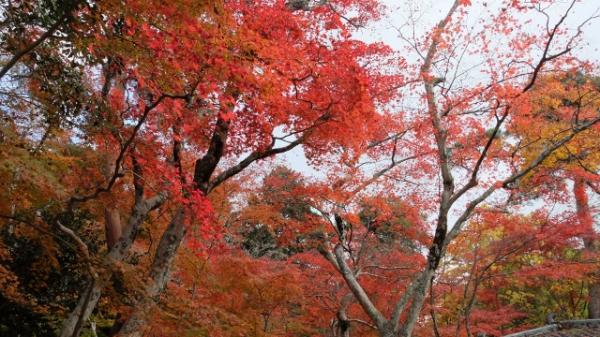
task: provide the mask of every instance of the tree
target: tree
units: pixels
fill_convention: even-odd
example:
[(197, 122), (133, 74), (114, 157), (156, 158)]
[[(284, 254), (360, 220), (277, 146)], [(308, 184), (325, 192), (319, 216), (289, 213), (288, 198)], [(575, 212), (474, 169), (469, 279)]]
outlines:
[[(530, 174), (521, 184), (523, 189), (530, 190), (529, 197), (537, 195), (554, 200), (564, 200), (564, 193), (569, 194), (568, 189), (575, 204), (575, 216), (582, 240), (588, 254), (597, 256), (597, 235), (594, 228), (594, 213), (589, 204), (587, 189), (595, 191), (598, 180), (598, 130), (587, 130), (576, 140), (556, 151), (546, 162)], [(569, 127), (570, 123), (596, 115), (600, 101), (599, 87), (596, 79), (587, 77), (580, 73), (567, 73), (543, 78), (533, 91), (531, 99), (532, 109), (531, 114), (511, 130), (521, 136), (523, 142), (531, 143), (530, 149), (534, 150), (544, 145), (537, 140), (548, 134), (555, 134)], [(593, 281), (589, 286), (589, 318), (600, 318), (600, 283)], [(532, 133), (531, 123), (536, 123), (538, 129)], [(571, 180), (572, 186), (568, 187), (565, 180)], [(526, 157), (525, 164), (531, 159)]]
[[(460, 234), (468, 219), (498, 190), (510, 188), (553, 154), (585, 130), (596, 128), (599, 120), (597, 112), (575, 120), (569, 129), (543, 137), (544, 147), (527, 155), (534, 159), (523, 165), (515, 166), (513, 160), (521, 160), (525, 148), (497, 141), (498, 136), (531, 110), (527, 98), (542, 72), (564, 71), (579, 63), (573, 58), (568, 56), (581, 32), (581, 26), (571, 30), (562, 26), (576, 2), (566, 7), (560, 16), (552, 20), (543, 1), (527, 8), (519, 2), (507, 2), (486, 22), (470, 31), (462, 31), (461, 20), (467, 20), (471, 3), (467, 1), (455, 1), (446, 15), (425, 38), (405, 38), (418, 55), (421, 62), (411, 68), (416, 77), (405, 90), (414, 90), (422, 95), (421, 104), (411, 115), (412, 141), (417, 141), (421, 148), (433, 149), (433, 153), (420, 154), (418, 162), (423, 163), (418, 172), (404, 171), (405, 180), (413, 174), (418, 182), (432, 167), (435, 173), (432, 178), (439, 177), (438, 191), (423, 208), (431, 207), (435, 234), (428, 246), (427, 261), (404, 292), (394, 300), (393, 310), (381, 310), (353, 271), (345, 233), (339, 232), (326, 251), (363, 309), (381, 336), (411, 336), (424, 303), (426, 295), (449, 244)], [(537, 13), (549, 19), (538, 34), (517, 34), (519, 22), (511, 17), (518, 14)], [(463, 55), (471, 52), (490, 56), (478, 67), (462, 72)], [(490, 40), (509, 40), (512, 48), (500, 57), (491, 49)], [(462, 82), (467, 74), (476, 72), (486, 80), (472, 85)], [(492, 173), (503, 161), (513, 171), (499, 176)], [(340, 226), (344, 220), (334, 208), (332, 216)], [(542, 45), (538, 53), (530, 54), (523, 51)], [(571, 108), (564, 112), (576, 117), (577, 109)]]
[[(383, 306), (388, 306), (387, 296), (395, 296), (406, 288), (410, 275), (415, 273), (424, 261), (421, 251), (429, 238), (425, 225), (418, 211), (399, 198), (384, 193), (352, 199), (347, 196), (356, 195), (344, 190), (339, 182), (332, 186), (303, 178), (293, 171), (277, 167), (267, 175), (257, 190), (261, 192), (246, 199), (250, 202), (238, 213), (238, 219), (233, 220), (230, 227), (239, 239), (232, 239), (253, 253), (263, 248), (264, 256), (292, 261), (302, 267), (306, 282), (305, 294), (313, 294), (320, 299), (318, 303), (311, 302), (305, 303), (318, 313), (317, 317), (329, 317), (331, 330), (325, 334), (329, 336), (348, 336), (352, 333), (367, 336), (374, 335), (374, 327), (346, 287), (338, 272), (339, 266), (327, 248), (331, 240), (338, 236), (346, 237), (346, 251), (353, 264), (352, 269), (356, 276), (370, 292), (378, 294), (373, 299)], [(344, 220), (338, 215), (332, 216), (329, 210), (338, 208), (334, 205), (343, 205)], [(269, 240), (259, 241), (255, 233), (261, 233)], [(347, 188), (356, 189), (355, 184), (347, 184)]]
[(448, 258), (444, 261), (438, 281), (434, 286), (435, 296), (430, 300), (435, 303), (434, 322), (441, 335), (472, 336), (479, 332), (497, 335), (546, 324), (548, 314), (554, 314), (556, 319), (570, 319), (581, 317), (585, 304), (582, 287), (593, 264), (581, 253), (577, 239), (580, 231), (574, 228), (572, 220), (563, 214), (552, 215), (544, 210), (526, 216), (501, 213), (497, 210), (490, 209), (483, 211), (473, 218), (464, 231), (448, 248)]
[[(395, 76), (378, 71), (378, 66), (390, 52), (388, 48), (374, 44), (370, 45), (351, 39), (350, 32), (358, 24), (378, 15), (373, 2), (333, 2), (304, 11), (291, 8), (281, 1), (271, 3), (182, 1), (175, 3), (136, 1), (128, 2), (108, 1), (77, 9), (57, 41), (67, 41), (71, 49), (33, 58), (16, 57), (25, 68), (53, 70), (40, 64), (54, 57), (62, 75), (75, 70), (79, 96), (67, 91), (55, 94), (51, 76), (19, 76), (20, 67), (9, 66), (14, 78), (30, 88), (35, 104), (41, 106), (33, 120), (45, 112), (56, 114), (65, 128), (65, 140), (92, 148), (108, 159), (107, 171), (91, 176), (87, 184), (75, 183), (69, 197), (57, 200), (68, 211), (89, 207), (105, 195), (105, 226), (111, 234), (104, 265), (123, 263), (129, 253), (140, 228), (150, 213), (158, 209), (172, 215), (158, 245), (148, 272), (150, 279), (145, 290), (147, 297), (136, 305), (137, 309), (121, 328), (121, 335), (138, 334), (144, 319), (144, 311), (153, 297), (164, 289), (175, 254), (191, 224), (207, 226), (210, 211), (206, 196), (218, 186), (250, 165), (303, 144), (313, 160), (342, 146), (360, 152), (364, 139), (377, 131), (376, 125), (383, 117), (374, 107), (390, 99), (388, 92)], [(89, 284), (81, 290), (80, 301), (64, 323), (62, 336), (77, 336), (98, 301), (109, 277), (109, 272), (90, 276)], [(119, 223), (127, 202), (112, 203), (116, 195), (130, 193), (126, 198), (132, 205), (124, 224)], [(41, 37), (31, 46), (46, 51), (50, 40)], [(231, 160), (248, 153), (229, 167), (218, 167), (224, 156)], [(9, 117), (15, 120), (27, 115), (25, 109), (14, 109)], [(40, 127), (55, 131), (58, 125), (49, 118)], [(46, 138), (54, 136), (49, 132), (41, 138), (40, 152)], [(67, 102), (72, 114), (57, 106)], [(346, 13), (357, 10), (361, 14), (355, 18)], [(76, 232), (63, 228), (76, 240)], [(51, 35), (58, 29), (53, 26), (47, 30)]]

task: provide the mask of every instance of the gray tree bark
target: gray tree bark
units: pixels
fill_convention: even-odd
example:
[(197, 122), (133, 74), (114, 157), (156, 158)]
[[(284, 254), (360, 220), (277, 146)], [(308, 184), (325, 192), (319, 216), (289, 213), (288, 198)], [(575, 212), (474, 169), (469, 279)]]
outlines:
[(160, 294), (166, 287), (169, 280), (169, 273), (178, 248), (184, 238), (186, 231), (184, 220), (185, 218), (185, 212), (183, 208), (179, 208), (167, 228), (163, 233), (154, 258), (150, 273), (151, 279), (150, 283), (146, 286), (144, 299), (136, 305), (136, 309), (123, 325), (120, 330), (118, 336), (123, 337), (138, 337), (142, 335), (143, 331), (143, 325), (145, 321), (145, 316), (151, 307), (153, 302), (153, 298)]
[(334, 324), (334, 337), (350, 337), (350, 323), (348, 319), (347, 313), (347, 309), (354, 299), (353, 295), (351, 293), (345, 295), (342, 299), (338, 310), (336, 316), (336, 320)]
[(100, 298), (103, 286), (100, 282), (94, 282), (89, 284), (83, 292), (76, 307), (75, 308), (64, 321), (61, 332), (60, 337), (72, 337), (79, 336), (81, 329), (81, 322), (85, 322), (91, 314)]
[[(120, 238), (109, 251), (104, 262), (108, 264), (123, 260), (132, 245), (140, 225), (141, 225), (149, 212), (160, 205), (166, 197), (166, 194), (160, 194), (152, 198), (144, 200), (138, 198), (135, 205), (127, 226), (123, 230)], [(78, 303), (65, 320), (61, 330), (60, 337), (75, 337), (79, 336), (80, 331), (75, 331), (78, 324), (81, 325), (81, 322), (86, 322), (96, 306), (106, 282), (110, 279), (110, 275), (103, 275), (96, 281), (87, 285), (79, 299)]]

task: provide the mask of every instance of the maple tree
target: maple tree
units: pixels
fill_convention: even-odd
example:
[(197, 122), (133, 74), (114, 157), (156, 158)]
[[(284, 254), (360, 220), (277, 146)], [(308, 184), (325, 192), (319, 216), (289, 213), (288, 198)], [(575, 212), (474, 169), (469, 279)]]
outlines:
[[(435, 305), (431, 315), (437, 315), (436, 328), (441, 335), (473, 335), (476, 331), (499, 334), (545, 324), (548, 314), (560, 319), (577, 318), (587, 316), (593, 319), (595, 308), (595, 276), (597, 256), (594, 245), (596, 239), (592, 218), (593, 210), (588, 203), (588, 197), (582, 188), (586, 183), (593, 188), (595, 179), (594, 162), (596, 143), (595, 130), (587, 130), (583, 136), (556, 151), (545, 161), (521, 180), (517, 188), (512, 189), (508, 201), (513, 207), (543, 197), (545, 206), (575, 202), (575, 207), (558, 211), (544, 208), (529, 217), (508, 218), (498, 210), (484, 210), (477, 220), (469, 224), (465, 231), (450, 248), (449, 257), (436, 290), (436, 296), (443, 304)], [(544, 146), (545, 139), (569, 128), (570, 121), (586, 114), (594, 115), (597, 103), (597, 88), (593, 79), (576, 72), (561, 72), (541, 79), (532, 90), (528, 99), (532, 111), (520, 117), (503, 137), (507, 141), (514, 141), (512, 135), (519, 135), (518, 146), (526, 145), (528, 149), (523, 152), (523, 161), (518, 165), (527, 165)]]
[(449, 258), (444, 262), (439, 280), (434, 289), (432, 318), (440, 335), (468, 336), (483, 332), (496, 335), (501, 335), (545, 324), (549, 315), (555, 315), (557, 320), (582, 317), (585, 310), (586, 294), (583, 290), (584, 284), (590, 279), (587, 275), (594, 267), (594, 259), (582, 253), (577, 240), (581, 231), (574, 226), (574, 218), (561, 215), (551, 215), (542, 210), (527, 216), (518, 216), (503, 214), (495, 210), (483, 212), (471, 221), (463, 234), (449, 248)]
[[(161, 208), (173, 214), (156, 248), (145, 292), (151, 299), (165, 287), (172, 261), (192, 219), (201, 226), (208, 226), (210, 209), (206, 196), (219, 185), (254, 162), (289, 150), (302, 143), (315, 160), (322, 154), (342, 146), (358, 150), (363, 145), (363, 138), (376, 131), (374, 126), (380, 118), (375, 109), (377, 102), (383, 103), (390, 97), (380, 94), (393, 82), (390, 75), (377, 73), (378, 57), (391, 53), (387, 47), (351, 40), (348, 29), (376, 14), (374, 4), (368, 2), (332, 4), (310, 8), (310, 13), (285, 3), (209, 2), (152, 3), (147, 1), (122, 3), (116, 1), (97, 3), (67, 11), (74, 19), (65, 24), (61, 37), (69, 45), (76, 60), (69, 65), (69, 55), (61, 55), (61, 50), (54, 51), (58, 66), (76, 70), (83, 97), (67, 92), (52, 93), (55, 87), (44, 77), (29, 76), (25, 81), (36, 99), (50, 113), (57, 114), (55, 100), (73, 100), (75, 114), (58, 114), (58, 121), (41, 123), (47, 131), (39, 145), (60, 126), (74, 126), (61, 131), (66, 139), (81, 135), (80, 146), (92, 146), (107, 160), (105, 175), (83, 176), (81, 182), (74, 182), (70, 197), (60, 200), (69, 213), (94, 200), (103, 200), (105, 205), (108, 251), (105, 258), (108, 263), (120, 263), (129, 252), (140, 227), (151, 211)], [(99, 299), (110, 272), (99, 274), (90, 267), (90, 282), (82, 292), (79, 302), (64, 324), (62, 336), (77, 335)], [(143, 320), (144, 309), (150, 300), (146, 299), (135, 305), (137, 309), (121, 328), (121, 335), (135, 334)], [(127, 205), (116, 198), (130, 190), (133, 194), (126, 197), (133, 205), (126, 224), (121, 224), (120, 214)], [(249, 152), (248, 156), (213, 175), (223, 155), (233, 158)], [(24, 41), (25, 54), (37, 53), (44, 42)], [(85, 255), (88, 250), (72, 231), (58, 223), (52, 224), (79, 243)], [(350, 21), (343, 12), (358, 9), (369, 9)], [(21, 58), (25, 65), (38, 69), (36, 58)], [(285, 131), (280, 137), (273, 133), (276, 127)], [(51, 34), (59, 29), (60, 25), (50, 27)], [(366, 118), (373, 123), (355, 123)], [(371, 65), (361, 67), (358, 59)]]
[[(580, 119), (571, 117), (573, 123), (566, 129), (542, 137), (543, 148), (531, 148), (525, 144), (514, 145), (496, 140), (506, 127), (522, 121), (531, 109), (528, 99), (541, 73), (572, 69), (577, 60), (567, 56), (581, 32), (580, 27), (565, 33), (562, 26), (573, 6), (574, 1), (552, 24), (542, 2), (529, 7), (516, 2), (507, 2), (488, 24), (482, 23), (482, 30), (462, 31), (460, 22), (468, 18), (470, 2), (455, 1), (445, 16), (425, 38), (407, 38), (410, 47), (415, 49), (421, 62), (413, 66), (414, 84), (407, 85), (422, 95), (422, 106), (414, 111), (409, 129), (415, 136), (408, 137), (407, 146), (396, 146), (403, 149), (410, 148), (410, 141), (417, 138), (421, 147), (429, 146), (432, 151), (410, 155), (405, 158), (418, 158), (420, 164), (429, 157), (431, 166), (421, 166), (414, 179), (420, 178), (429, 173), (431, 178), (439, 177), (438, 193), (431, 196), (429, 207), (433, 209), (434, 238), (428, 245), (427, 262), (402, 294), (396, 297), (393, 310), (384, 310), (376, 304), (351, 267), (354, 263), (348, 255), (351, 248), (341, 230), (327, 252), (357, 300), (381, 336), (411, 336), (425, 302), (426, 296), (449, 244), (458, 237), (467, 222), (490, 197), (496, 191), (512, 187), (555, 152), (585, 130), (597, 128), (598, 117), (595, 111)], [(539, 34), (515, 34), (517, 21), (513, 20), (511, 12), (521, 13), (529, 11), (546, 15), (548, 21)], [(477, 70), (486, 80), (469, 85), (460, 78), (466, 74), (460, 71), (463, 55), (470, 52), (489, 56)], [(514, 48), (500, 57), (489, 46), (489, 41), (507, 39)], [(493, 174), (502, 160), (513, 169), (506, 174)], [(540, 53), (526, 54), (520, 51), (541, 44)], [(578, 110), (571, 107), (563, 112), (576, 118)], [(335, 215), (339, 227), (344, 221), (339, 215)], [(533, 159), (524, 162), (523, 152)], [(403, 173), (405, 178), (413, 172), (406, 169)]]
[[(578, 221), (573, 225), (578, 228), (587, 253), (593, 256), (597, 253), (597, 236), (594, 229), (594, 211), (590, 206), (587, 190), (596, 191), (598, 180), (597, 170), (598, 160), (597, 154), (598, 144), (597, 130), (587, 130), (584, 136), (558, 150), (545, 163), (541, 165), (522, 182), (523, 187), (529, 190), (529, 194), (521, 195), (522, 199), (538, 196), (559, 202), (566, 202), (569, 194), (575, 205), (575, 217)], [(572, 119), (577, 119), (596, 114), (599, 102), (599, 88), (596, 79), (587, 77), (579, 72), (547, 77), (535, 88), (531, 100), (534, 108), (525, 123), (515, 125), (513, 131), (523, 136), (523, 141), (533, 144), (532, 148), (541, 146), (536, 140), (546, 134), (555, 134), (569, 125)], [(600, 318), (600, 285), (593, 280), (589, 286), (589, 318)], [(538, 126), (538, 131), (533, 135), (527, 125), (534, 120)], [(565, 182), (570, 180), (573, 185), (569, 188)], [(575, 113), (568, 114), (574, 109)]]
[[(287, 255), (292, 260), (304, 267), (312, 280), (323, 280), (320, 287), (315, 289), (314, 282), (309, 282), (323, 302), (312, 305), (326, 311), (319, 316), (330, 318), (331, 336), (349, 336), (351, 331), (367, 336), (373, 335), (373, 326), (358, 304), (338, 273), (339, 265), (328, 248), (329, 242), (339, 236), (344, 236), (348, 257), (354, 262), (353, 271), (368, 291), (378, 294), (373, 298), (381, 305), (388, 306), (387, 297), (396, 295), (406, 288), (406, 280), (419, 269), (424, 261), (419, 249), (424, 246), (429, 238), (424, 223), (417, 212), (398, 197), (387, 195), (374, 195), (353, 200), (346, 198), (353, 193), (344, 192), (339, 183), (336, 190), (326, 184), (304, 180), (297, 173), (278, 167), (265, 178), (261, 192), (256, 201), (249, 197), (250, 204), (240, 212), (236, 232), (241, 232), (244, 248), (252, 252), (257, 251), (272, 258), (280, 258)], [(344, 221), (338, 213), (331, 217), (330, 209), (336, 210), (341, 202), (344, 206)]]

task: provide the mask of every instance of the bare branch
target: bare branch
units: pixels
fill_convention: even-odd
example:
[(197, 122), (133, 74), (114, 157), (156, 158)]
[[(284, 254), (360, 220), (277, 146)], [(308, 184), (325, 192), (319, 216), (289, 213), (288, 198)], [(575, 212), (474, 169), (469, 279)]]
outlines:
[(553, 144), (540, 153), (536, 159), (523, 169), (515, 173), (501, 182), (499, 187), (498, 184), (491, 186), (478, 197), (470, 202), (460, 217), (455, 222), (444, 243), (445, 247), (458, 235), (467, 219), (469, 218), (476, 207), (490, 196), (494, 192), (501, 187), (507, 188), (513, 183), (517, 181), (537, 167), (556, 150), (566, 144), (578, 134), (586, 130), (600, 122), (600, 116), (583, 124), (576, 128), (568, 135)]
[(67, 11), (45, 32), (41, 35), (33, 42), (23, 49), (17, 52), (0, 70), (0, 80), (21, 58), (29, 53), (45, 41), (50, 37), (57, 31), (60, 26), (68, 21), (69, 11)]
[(185, 98), (185, 96), (176, 96), (163, 94), (154, 102), (144, 108), (142, 115), (134, 127), (131, 134), (122, 146), (115, 161), (115, 167), (112, 175), (106, 186), (97, 188), (93, 193), (85, 196), (74, 196), (67, 202), (68, 208), (72, 208), (75, 204), (87, 201), (95, 198), (104, 193), (109, 192), (118, 179), (122, 176), (121, 171), (121, 166), (126, 154), (133, 142), (137, 134), (141, 127), (145, 122), (150, 112), (159, 105), (166, 98)]
[(341, 244), (337, 244), (335, 248), (334, 253), (342, 275), (351, 291), (355, 296), (360, 305), (374, 322), (377, 327), (380, 328), (384, 327), (387, 321), (381, 312), (377, 309), (372, 301), (371, 301), (369, 296), (362, 287), (356, 278), (354, 274), (347, 264), (344, 255), (344, 250)]

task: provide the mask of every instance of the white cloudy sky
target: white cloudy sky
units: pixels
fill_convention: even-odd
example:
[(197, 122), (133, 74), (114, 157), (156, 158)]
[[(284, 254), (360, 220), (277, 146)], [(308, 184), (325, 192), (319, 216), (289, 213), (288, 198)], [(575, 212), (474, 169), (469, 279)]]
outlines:
[[(403, 44), (394, 27), (400, 27), (405, 24), (413, 11), (420, 17), (418, 29), (422, 32), (429, 31), (445, 14), (454, 0), (382, 0), (387, 9), (386, 17), (362, 31), (360, 37), (367, 40), (382, 41), (396, 48), (401, 48)], [(600, 10), (600, 0), (581, 0), (576, 3), (565, 23), (566, 27), (575, 27)], [(600, 59), (598, 52), (600, 45), (600, 20), (592, 20), (585, 28), (584, 41), (593, 47), (578, 51), (584, 57), (595, 59)], [(480, 14), (485, 9), (492, 11), (506, 1), (492, 0), (472, 0), (472, 5), (469, 9), (470, 15)], [(554, 0), (550, 13), (559, 14), (570, 4), (572, 0)], [(535, 24), (543, 23), (544, 17), (538, 14), (527, 17), (534, 20), (529, 29), (535, 29)], [(523, 27), (526, 31), (528, 27)]]
[[(406, 43), (399, 37), (398, 28), (404, 27), (411, 16), (419, 18), (416, 27), (418, 33), (424, 34), (431, 30), (439, 20), (443, 17), (450, 7), (454, 0), (384, 0), (383, 2), (387, 9), (383, 19), (357, 32), (356, 37), (366, 41), (381, 41), (398, 50), (406, 50)], [(600, 19), (594, 19), (585, 25), (579, 49), (572, 51), (582, 58), (588, 59), (600, 63)], [(591, 16), (600, 14), (600, 0), (581, 0), (575, 6), (565, 22), (566, 27), (575, 28)], [(301, 148), (298, 148), (279, 159), (286, 162), (297, 170), (309, 175), (318, 177), (323, 176), (307, 164)], [(476, 18), (486, 15), (484, 10), (493, 12), (505, 1), (497, 0), (472, 0), (473, 5), (469, 9), (469, 16)], [(554, 23), (558, 17), (571, 2), (571, 0), (555, 0), (549, 12), (554, 15)], [(539, 25), (544, 22), (544, 17), (540, 14), (528, 16), (534, 21), (527, 26), (520, 28), (526, 31), (539, 29)], [(416, 62), (416, 55), (407, 53), (402, 55), (410, 61)]]
[[(411, 15), (419, 18), (415, 27), (418, 34), (426, 34), (443, 17), (450, 7), (454, 0), (385, 0), (384, 2), (387, 7), (386, 15), (382, 20), (363, 29), (355, 35), (366, 41), (382, 41), (398, 50), (406, 50), (406, 44), (399, 36), (397, 29), (405, 25)], [(585, 25), (580, 43), (573, 52), (581, 58), (600, 63), (600, 19), (594, 19)], [(598, 15), (600, 11), (600, 0), (582, 0), (576, 4), (565, 22), (565, 26), (574, 29), (591, 16)], [(308, 165), (300, 147), (279, 158), (278, 162), (283, 162), (306, 175), (322, 179), (323, 174)], [(504, 2), (499, 0), (472, 0), (473, 4), (469, 9), (469, 17), (475, 18), (486, 17), (486, 11), (494, 11)], [(571, 0), (555, 0), (548, 12), (554, 15), (551, 21), (551, 25), (558, 19), (558, 15), (570, 4)], [(527, 32), (535, 32), (546, 19), (540, 14), (527, 16), (533, 20), (529, 25), (519, 28)], [(408, 53), (402, 55), (410, 62), (417, 62), (417, 55)], [(459, 210), (464, 206), (464, 201), (455, 205)], [(499, 49), (503, 46), (500, 40)]]

